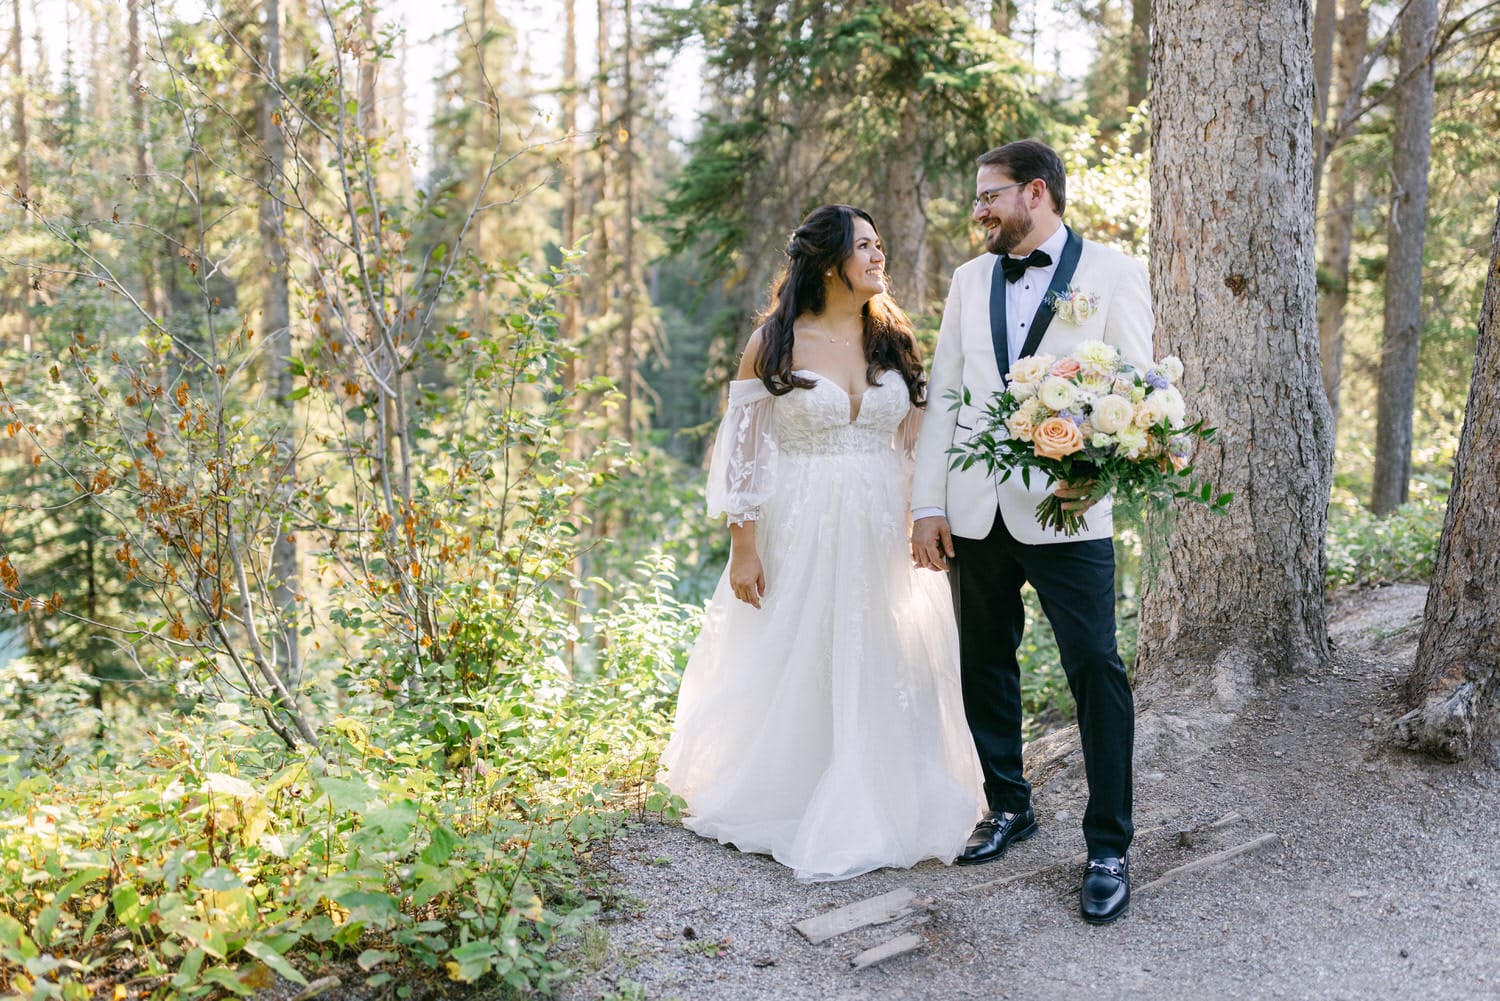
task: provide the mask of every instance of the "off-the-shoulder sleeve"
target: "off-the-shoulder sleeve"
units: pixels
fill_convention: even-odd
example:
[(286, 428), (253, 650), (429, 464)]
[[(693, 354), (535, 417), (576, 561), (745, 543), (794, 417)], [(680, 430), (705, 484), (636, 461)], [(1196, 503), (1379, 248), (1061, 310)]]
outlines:
[(773, 396), (758, 378), (730, 382), (728, 405), (712, 449), (707, 487), (707, 507), (710, 518), (726, 516), (730, 525), (759, 520), (760, 509), (774, 487), (777, 446), (772, 423)]
[(924, 408), (912, 405), (894, 433), (893, 443), (896, 450), (909, 459), (914, 459), (917, 442), (923, 423)]

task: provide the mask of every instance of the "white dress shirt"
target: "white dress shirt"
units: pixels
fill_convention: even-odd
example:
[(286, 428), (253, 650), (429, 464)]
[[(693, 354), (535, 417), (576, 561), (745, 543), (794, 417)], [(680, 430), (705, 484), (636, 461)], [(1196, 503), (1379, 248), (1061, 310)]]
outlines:
[[(1007, 368), (1015, 363), (1031, 331), (1032, 323), (1055, 274), (1067, 240), (1067, 228), (1059, 222), (1054, 231), (1037, 248), (1051, 257), (1051, 265), (1029, 268), (1015, 282), (1005, 282), (1008, 361)], [(945, 509), (933, 507), (913, 510), (913, 519), (946, 515)], [(1003, 277), (997, 275), (996, 280), (1004, 281)]]

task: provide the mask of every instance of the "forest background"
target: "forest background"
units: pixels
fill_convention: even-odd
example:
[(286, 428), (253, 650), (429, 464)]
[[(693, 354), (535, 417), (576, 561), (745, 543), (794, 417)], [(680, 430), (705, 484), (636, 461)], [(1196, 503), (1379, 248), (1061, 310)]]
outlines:
[[(866, 206), (881, 225), (894, 287), (930, 351), (951, 268), (982, 250), (968, 219), (974, 156), (1003, 140), (1039, 135), (1065, 152), (1072, 226), (1144, 259), (1193, 249), (1164, 224), (1163, 128), (1146, 100), (1171, 66), (1195, 59), (1164, 31), (1184, 22), (1173, 2), (1066, 0), (1047, 11), (1027, 2), (549, 2), (518, 11), (484, 0), (405, 8), (292, 0), (170, 5), (131, 0), (14, 0), (5, 6), (0, 281), (0, 587), (8, 604), (0, 668), (0, 988), (30, 996), (249, 993), (281, 977), (302, 983), (337, 962), (405, 997), (423, 974), (545, 992), (569, 974), (554, 945), (589, 919), (603, 894), (587, 855), (625, 817), (679, 808), (654, 775), (679, 673), (728, 541), (702, 514), (702, 461), (728, 376), (802, 214), (828, 200)], [(1471, 385), (1500, 171), (1500, 4), (1322, 0), (1283, 5), (1304, 27), (1303, 184), (1235, 242), (1316, 246), (1316, 302), (1284, 326), (1311, 323), (1319, 399), (1298, 409), (1335, 418), (1336, 448), (1310, 460), (1314, 590), (1432, 579)], [(1066, 724), (1072, 705), (1044, 627), (1023, 648), (1031, 735)], [(1131, 660), (1139, 622), (1167, 622), (1141, 605), (1144, 522), (1119, 533), (1122, 641)], [(1214, 389), (1230, 378), (1209, 348), (1221, 331), (1176, 326), (1166, 336)], [(1242, 516), (1211, 526), (1224, 550), (1263, 543), (1271, 529)], [(1251, 683), (1317, 666), (1318, 643), (1309, 652), (1257, 660)], [(1057, 75), (1056, 17), (1071, 25), (1077, 76)], [(1185, 604), (1210, 624), (1234, 597), (1218, 593)], [(1278, 330), (1244, 302), (1229, 326)], [(1201, 465), (1234, 484), (1233, 459), (1211, 452)], [(1158, 692), (1182, 679), (1176, 670), (1149, 674)], [(1210, 298), (1239, 275), (1191, 286)], [(1166, 602), (1186, 568), (1167, 563)], [(1257, 430), (1257, 448), (1288, 444)]]

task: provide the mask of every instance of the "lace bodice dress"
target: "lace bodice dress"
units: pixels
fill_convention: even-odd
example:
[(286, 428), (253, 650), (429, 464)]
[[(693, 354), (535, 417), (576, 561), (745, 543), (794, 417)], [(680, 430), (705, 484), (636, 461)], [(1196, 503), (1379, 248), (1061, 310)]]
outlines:
[(734, 599), (725, 571), (710, 602), (680, 690), (676, 727), (663, 759), (668, 784), (688, 802), (688, 827), (744, 850), (771, 854), (803, 879), (842, 879), (885, 866), (909, 866), (926, 857), (950, 861), (961, 848), (982, 806), (981, 778), (960, 702), (956, 632), (946, 581), (939, 575), (913, 569), (908, 551), (909, 433), (915, 414), (900, 374), (890, 371), (855, 400), (831, 381), (803, 371), (816, 385), (773, 398), (757, 380), (735, 381), (710, 468), (709, 505), (711, 515), (756, 521), (756, 544), (768, 582), (760, 610)]

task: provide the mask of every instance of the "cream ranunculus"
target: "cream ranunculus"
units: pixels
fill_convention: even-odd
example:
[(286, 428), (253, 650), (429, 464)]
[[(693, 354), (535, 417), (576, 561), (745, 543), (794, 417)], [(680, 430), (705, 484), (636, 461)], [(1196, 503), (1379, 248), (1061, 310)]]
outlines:
[(1115, 435), (1117, 445), (1121, 453), (1127, 457), (1133, 459), (1138, 457), (1147, 444), (1149, 439), (1145, 430), (1134, 425), (1127, 425)]
[(1159, 398), (1167, 419), (1174, 425), (1180, 425), (1186, 416), (1186, 403), (1179, 390), (1174, 385), (1151, 394), (1151, 399)]
[(1083, 437), (1078, 427), (1072, 420), (1055, 416), (1046, 419), (1034, 429), (1032, 442), (1034, 454), (1044, 458), (1059, 459), (1079, 451), (1084, 447)]
[(1073, 322), (1077, 324), (1084, 323), (1095, 314), (1097, 307), (1093, 297), (1087, 294), (1077, 293), (1073, 298), (1072, 309), (1074, 318)]
[(1091, 411), (1091, 419), (1095, 427), (1100, 431), (1107, 434), (1114, 434), (1134, 420), (1135, 409), (1129, 400), (1119, 395), (1110, 394), (1096, 400)]
[(1056, 359), (1051, 355), (1033, 355), (1017, 359), (1010, 369), (1009, 378), (1013, 385), (1017, 383), (1037, 383), (1047, 376)]
[(1089, 443), (1093, 448), (1100, 449), (1106, 449), (1115, 444), (1115, 439), (1112, 435), (1097, 431), (1089, 437)]
[(1060, 411), (1066, 409), (1074, 403), (1077, 397), (1076, 389), (1072, 383), (1065, 379), (1053, 376), (1049, 376), (1042, 381), (1038, 390), (1038, 398), (1042, 405), (1054, 411)]
[(1174, 355), (1165, 356), (1158, 364), (1158, 368), (1169, 381), (1174, 383), (1181, 379), (1184, 373), (1183, 363)]
[(1166, 411), (1160, 393), (1153, 393), (1135, 405), (1133, 421), (1136, 426), (1143, 429), (1151, 428), (1166, 419)]
[(1092, 378), (1105, 378), (1113, 375), (1118, 366), (1119, 356), (1118, 350), (1113, 346), (1097, 340), (1089, 340), (1080, 345), (1074, 355), (1078, 360), (1086, 376)]

